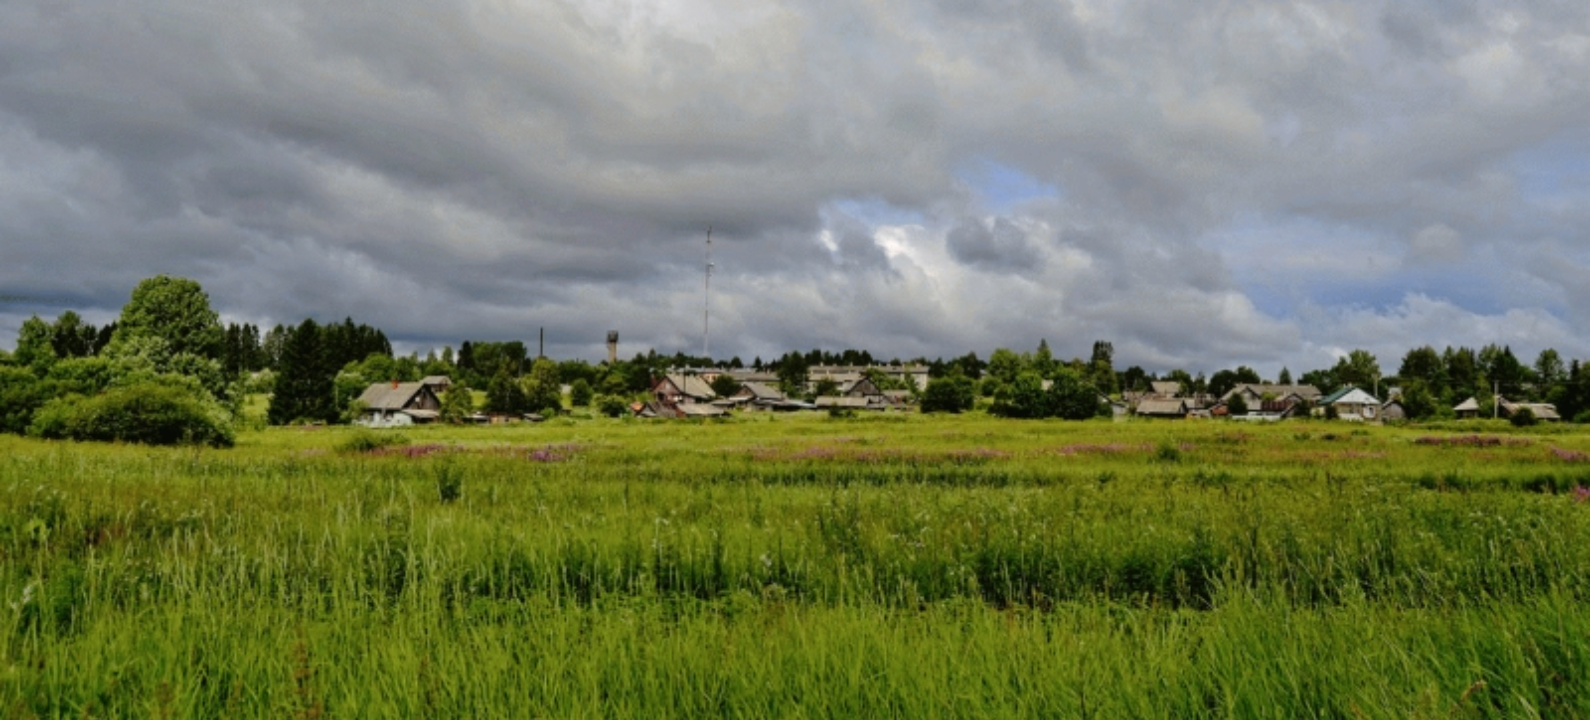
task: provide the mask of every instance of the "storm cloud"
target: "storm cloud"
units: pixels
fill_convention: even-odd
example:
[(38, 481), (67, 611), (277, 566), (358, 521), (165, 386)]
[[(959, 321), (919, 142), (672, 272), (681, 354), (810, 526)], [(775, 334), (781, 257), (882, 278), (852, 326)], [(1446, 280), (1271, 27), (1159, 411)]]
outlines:
[(139, 279), (162, 272), (199, 279), (226, 318), (259, 323), (351, 317), (383, 327), (405, 350), (473, 339), (531, 339), (544, 326), (552, 355), (600, 358), (606, 330), (619, 329), (626, 351), (701, 349), (706, 228), (713, 228), (713, 354), (772, 357), (787, 349), (863, 347), (888, 358), (1034, 347), (1042, 337), (1062, 356), (1086, 354), (1094, 339), (1113, 340), (1119, 362), (1159, 368), (1322, 367), (1343, 350), (1365, 346), (1387, 363), (1413, 344), (1510, 342), (1521, 356), (1552, 345), (1571, 357), (1590, 357), (1590, 173), (1590, 6), (1545, 2), (1231, 2), (1211, 6), (1134, 2), (814, 2), (407, 0), (368, 3), (13, 0), (0, 6), (0, 337), (8, 347), (23, 317), (74, 308), (95, 322), (110, 319)]

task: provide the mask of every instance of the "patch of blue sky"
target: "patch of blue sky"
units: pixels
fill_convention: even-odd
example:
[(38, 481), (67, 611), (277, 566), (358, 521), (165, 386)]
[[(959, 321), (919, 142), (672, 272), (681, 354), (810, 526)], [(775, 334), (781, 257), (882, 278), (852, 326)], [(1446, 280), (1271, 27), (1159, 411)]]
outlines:
[(1015, 167), (984, 158), (967, 164), (955, 174), (978, 193), (987, 209), (997, 213), (1005, 213), (1020, 205), (1037, 200), (1058, 199), (1062, 196), (1062, 190), (1055, 185), (1044, 182)]
[(1517, 189), (1526, 201), (1549, 202), (1560, 199), (1583, 198), (1590, 194), (1590, 133), (1576, 131), (1567, 135), (1563, 135), (1512, 154), (1509, 164), (1517, 183)]
[(1405, 256), (1402, 241), (1371, 229), (1323, 222), (1307, 217), (1271, 217), (1252, 214), (1239, 217), (1225, 227), (1202, 237), (1201, 245), (1220, 254), (1238, 289), (1261, 311), (1276, 317), (1295, 317), (1303, 306), (1368, 309), (1384, 313), (1400, 306), (1409, 294), (1418, 293), (1483, 314), (1502, 313), (1511, 307), (1501, 289), (1503, 283), (1482, 258), (1423, 266)]

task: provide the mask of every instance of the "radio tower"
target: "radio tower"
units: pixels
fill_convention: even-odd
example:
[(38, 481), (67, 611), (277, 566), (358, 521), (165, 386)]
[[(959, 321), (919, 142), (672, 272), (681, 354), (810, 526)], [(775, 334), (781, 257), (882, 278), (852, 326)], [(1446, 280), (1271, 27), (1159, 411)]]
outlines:
[(703, 358), (710, 358), (710, 279), (714, 266), (711, 253), (711, 227), (709, 226), (706, 239), (706, 257), (704, 283), (705, 298), (704, 315)]

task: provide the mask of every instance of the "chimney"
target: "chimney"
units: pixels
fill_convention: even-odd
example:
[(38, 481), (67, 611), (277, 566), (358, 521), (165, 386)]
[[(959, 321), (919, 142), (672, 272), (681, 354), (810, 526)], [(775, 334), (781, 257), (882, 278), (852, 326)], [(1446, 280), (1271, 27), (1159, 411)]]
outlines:
[(399, 382), (395, 377), (391, 382), (392, 389), (397, 390), (399, 385)]
[(607, 332), (607, 356), (609, 365), (616, 364), (617, 356), (618, 332), (615, 330)]

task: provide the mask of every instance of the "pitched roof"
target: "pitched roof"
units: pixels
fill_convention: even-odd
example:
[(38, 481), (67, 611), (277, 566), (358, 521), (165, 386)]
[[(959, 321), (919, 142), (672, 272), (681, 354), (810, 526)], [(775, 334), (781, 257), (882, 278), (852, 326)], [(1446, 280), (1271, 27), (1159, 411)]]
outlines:
[(1239, 383), (1221, 398), (1226, 400), (1245, 389), (1250, 390), (1255, 396), (1262, 397), (1267, 394), (1272, 394), (1277, 398), (1283, 398), (1294, 394), (1306, 400), (1311, 400), (1321, 397), (1321, 391), (1314, 386), (1305, 384), (1276, 384), (1254, 383)]
[(422, 384), (436, 386), (448, 386), (452, 385), (452, 381), (448, 376), (442, 375), (425, 376), (420, 382)]
[(1150, 383), (1153, 393), (1166, 396), (1174, 396), (1179, 394), (1181, 389), (1179, 381), (1153, 381)]
[(776, 388), (760, 382), (748, 381), (741, 384), (742, 390), (748, 393), (752, 399), (761, 400), (775, 400), (784, 398), (782, 393)]
[(1462, 412), (1463, 411), (1478, 411), (1479, 407), (1476, 398), (1470, 397), (1458, 405), (1454, 407), (1454, 411)]
[(425, 388), (424, 384), (417, 382), (411, 383), (380, 383), (370, 385), (361, 395), (358, 400), (368, 408), (374, 410), (393, 411), (402, 409), (412, 401)]
[(1183, 399), (1144, 399), (1137, 405), (1137, 413), (1141, 415), (1185, 415), (1188, 411), (1186, 403)]
[[(1322, 406), (1344, 401), (1358, 403), (1373, 403), (1377, 405), (1381, 402), (1368, 393), (1352, 385), (1347, 385), (1319, 399), (1317, 404)], [(1355, 392), (1364, 396), (1349, 398)]]
[(671, 373), (666, 376), (684, 395), (695, 398), (715, 398), (716, 394), (712, 389), (709, 383), (699, 376), (692, 374), (683, 374)]

